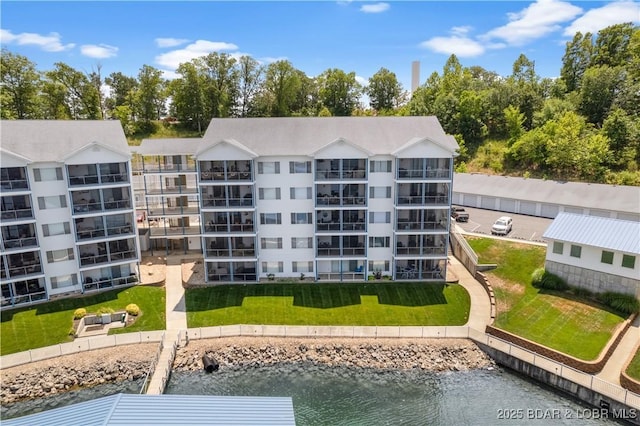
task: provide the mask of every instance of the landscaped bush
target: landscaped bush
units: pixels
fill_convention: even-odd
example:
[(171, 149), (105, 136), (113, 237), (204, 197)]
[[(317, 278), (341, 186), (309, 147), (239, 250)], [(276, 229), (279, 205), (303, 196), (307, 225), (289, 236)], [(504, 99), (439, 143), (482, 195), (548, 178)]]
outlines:
[(137, 316), (139, 314), (140, 310), (138, 306), (138, 305), (131, 303), (133, 304), (128, 304), (125, 309), (128, 314), (133, 316)]
[(74, 311), (74, 315), (73, 316), (74, 320), (78, 320), (86, 316), (87, 312), (85, 308), (79, 308)]
[(547, 271), (542, 268), (537, 268), (532, 274), (532, 285), (537, 288), (562, 291), (569, 288), (568, 284), (564, 280), (558, 276)]
[(115, 312), (114, 309), (107, 307), (100, 307), (96, 312), (97, 315), (108, 314), (112, 314)]
[(632, 295), (613, 292), (605, 292), (597, 295), (597, 299), (602, 303), (620, 312), (627, 314), (637, 313), (640, 312), (640, 302)]

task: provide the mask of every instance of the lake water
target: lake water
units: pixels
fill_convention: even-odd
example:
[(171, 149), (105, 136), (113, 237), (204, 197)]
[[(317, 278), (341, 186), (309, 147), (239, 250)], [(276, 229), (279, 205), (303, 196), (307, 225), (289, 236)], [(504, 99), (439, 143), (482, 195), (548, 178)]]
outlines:
[[(297, 426), (316, 425), (498, 425), (502, 424), (517, 425), (596, 425), (613, 424), (612, 420), (594, 419), (591, 408), (509, 371), (501, 368), (463, 372), (434, 373), (419, 371), (387, 371), (293, 364), (246, 369), (241, 371), (223, 370), (209, 374), (202, 371), (192, 372), (173, 372), (165, 393), (178, 394), (273, 396), (292, 396)], [(2, 418), (14, 417), (117, 393), (138, 393), (142, 382), (138, 381), (115, 385), (111, 384), (2, 407)], [(545, 414), (556, 419), (543, 418)]]

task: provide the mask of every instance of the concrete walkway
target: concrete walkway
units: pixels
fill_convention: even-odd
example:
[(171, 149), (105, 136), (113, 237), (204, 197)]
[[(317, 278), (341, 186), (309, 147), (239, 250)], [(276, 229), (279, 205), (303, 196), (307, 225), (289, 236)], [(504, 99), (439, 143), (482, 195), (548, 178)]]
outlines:
[(633, 323), (630, 326), (601, 372), (595, 376), (599, 378), (620, 386), (620, 380), (619, 380), (622, 369), (626, 363), (633, 355), (640, 339), (640, 316), (637, 316)]
[(452, 272), (458, 279), (459, 284), (463, 286), (470, 295), (471, 303), (469, 318), (466, 325), (479, 331), (484, 332), (486, 325), (490, 324), (491, 320), (491, 305), (489, 296), (484, 288), (470, 273), (463, 264), (458, 261), (454, 256), (449, 256), (448, 270)]

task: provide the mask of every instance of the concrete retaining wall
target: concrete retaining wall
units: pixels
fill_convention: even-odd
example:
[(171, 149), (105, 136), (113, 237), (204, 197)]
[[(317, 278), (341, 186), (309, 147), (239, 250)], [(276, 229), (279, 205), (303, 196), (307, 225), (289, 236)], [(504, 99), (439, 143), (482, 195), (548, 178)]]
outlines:
[(569, 285), (585, 289), (595, 293), (601, 293), (609, 291), (632, 295), (640, 298), (640, 280), (636, 280), (629, 278), (574, 266), (559, 263), (547, 260), (544, 267), (547, 271), (557, 275), (565, 280)]

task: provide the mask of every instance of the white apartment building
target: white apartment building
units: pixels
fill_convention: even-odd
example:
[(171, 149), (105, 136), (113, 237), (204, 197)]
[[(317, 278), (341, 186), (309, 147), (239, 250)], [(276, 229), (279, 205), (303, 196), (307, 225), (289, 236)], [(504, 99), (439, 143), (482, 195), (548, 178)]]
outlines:
[[(145, 140), (140, 147), (133, 148), (143, 174), (137, 185), (138, 200), (145, 200), (145, 218), (151, 246), (203, 251), (207, 282), (253, 282), (270, 277), (311, 277), (321, 281), (365, 280), (370, 275), (386, 275), (397, 280), (442, 280), (446, 273), (454, 156), (458, 147), (453, 137), (445, 134), (436, 117), (334, 117), (330, 118), (281, 118), (213, 119), (204, 136), (193, 149), (196, 140)], [(199, 208), (198, 227), (195, 215)]]
[(122, 127), (118, 121), (42, 121), (19, 120), (0, 122), (1, 211), (0, 264), (1, 307), (26, 304), (62, 295), (95, 291), (138, 282), (140, 253), (134, 211), (130, 153)]

